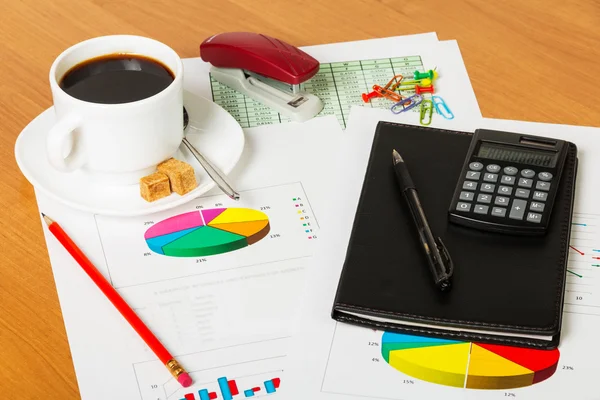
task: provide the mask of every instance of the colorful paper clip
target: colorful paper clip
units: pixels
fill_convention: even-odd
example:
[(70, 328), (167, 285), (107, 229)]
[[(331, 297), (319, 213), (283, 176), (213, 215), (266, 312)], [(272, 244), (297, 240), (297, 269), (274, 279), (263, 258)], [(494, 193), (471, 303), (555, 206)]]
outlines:
[(400, 101), (402, 98), (400, 95), (388, 89), (382, 88), (381, 86), (377, 85), (373, 85), (373, 90), (383, 97), (396, 102)]
[(384, 89), (387, 89), (392, 91), (397, 89), (396, 88), (402, 83), (403, 77), (403, 75), (399, 74), (398, 74), (391, 78), (391, 79), (384, 87)]
[(413, 80), (405, 81), (401, 82), (402, 86), (408, 85), (412, 86), (413, 89), (414, 87), (414, 86), (418, 85), (422, 87), (427, 87), (432, 85), (432, 80), (428, 78), (424, 78), (426, 79), (417, 80)]
[[(421, 102), (420, 115), (420, 123), (423, 125), (430, 125), (432, 121), (433, 109), (433, 104), (431, 100), (427, 99), (426, 99)], [(426, 118), (428, 113), (428, 121)]]
[(433, 105), (434, 105), (437, 113), (441, 115), (446, 119), (453, 119), (454, 115), (449, 108), (445, 102), (440, 96), (436, 95), (432, 96)]
[[(392, 113), (397, 114), (411, 109), (420, 104), (423, 100), (423, 96), (417, 94), (413, 95), (413, 96), (406, 98), (395, 104), (391, 108)], [(399, 111), (395, 110), (399, 107), (403, 107)]]
[(416, 71), (414, 73), (414, 78), (415, 80), (419, 80), (427, 78), (431, 79), (432, 81), (436, 79), (438, 76), (438, 74), (436, 70), (430, 70), (426, 72), (422, 72)]
[[(403, 75), (398, 74), (393, 77), (390, 80), (383, 88), (377, 85), (373, 86), (374, 91), (369, 93), (362, 93), (362, 98), (365, 103), (369, 102), (372, 99), (378, 97), (386, 97), (391, 99), (397, 95), (393, 91), (400, 85), (403, 79)], [(388, 93), (388, 96), (385, 96), (384, 93)]]
[(415, 88), (415, 93), (418, 94), (425, 93), (429, 93), (433, 94), (434, 92), (434, 86), (432, 85), (425, 87), (419, 86), (421, 85), (416, 85)]

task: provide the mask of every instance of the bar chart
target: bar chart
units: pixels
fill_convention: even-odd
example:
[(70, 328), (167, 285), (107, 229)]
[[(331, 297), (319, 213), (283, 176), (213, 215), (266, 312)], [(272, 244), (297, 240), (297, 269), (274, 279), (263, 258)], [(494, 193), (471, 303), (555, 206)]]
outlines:
[(226, 376), (217, 378), (218, 390), (211, 391), (207, 388), (200, 388), (196, 394), (192, 392), (186, 394), (179, 400), (213, 400), (217, 399), (230, 400), (241, 398), (257, 397), (266, 394), (276, 393), (281, 381), (279, 377), (275, 377), (270, 379), (265, 380), (257, 386), (252, 386), (246, 389), (239, 389), (236, 379), (229, 380)]
[(285, 358), (290, 337), (281, 337), (275, 339), (199, 352), (176, 356), (185, 368), (194, 382), (190, 387), (184, 388), (165, 371), (165, 367), (158, 360), (138, 363), (133, 365), (141, 396), (143, 400), (242, 400), (250, 398), (267, 398), (276, 394), (285, 381), (282, 365)]

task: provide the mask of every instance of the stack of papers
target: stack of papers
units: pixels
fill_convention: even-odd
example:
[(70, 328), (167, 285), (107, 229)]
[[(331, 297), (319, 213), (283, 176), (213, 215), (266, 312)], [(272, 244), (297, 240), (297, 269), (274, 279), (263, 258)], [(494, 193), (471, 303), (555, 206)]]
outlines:
[[(461, 387), (434, 380), (436, 360), (466, 346), (437, 346), (448, 353), (427, 352), (436, 347), (432, 342), (417, 348), (404, 364), (390, 363), (390, 343), (398, 347), (398, 339), (381, 332), (338, 324), (329, 316), (375, 127), (380, 120), (419, 124), (419, 108), (393, 115), (390, 100), (378, 99), (364, 104), (360, 94), (371, 91), (372, 84), (384, 85), (394, 75), (434, 69), (439, 73), (435, 89), (454, 113), (453, 120), (434, 114), (431, 126), (471, 131), (481, 126), (563, 137), (579, 145), (581, 165), (576, 209), (579, 234), (573, 236), (577, 246), (600, 246), (599, 216), (592, 205), (598, 189), (590, 179), (598, 169), (591, 162), (590, 153), (599, 145), (595, 129), (555, 126), (483, 119), (456, 41), (439, 41), (434, 33), (305, 47), (301, 48), (322, 62), (320, 73), (304, 87), (324, 100), (325, 108), (316, 118), (299, 125), (218, 83), (210, 78), (210, 66), (198, 58), (184, 60), (186, 90), (211, 100), (231, 113), (245, 130), (246, 145), (242, 159), (230, 177), (243, 198), (235, 203), (216, 189), (184, 205), (149, 216), (125, 218), (79, 213), (35, 191), (40, 209), (57, 220), (195, 380), (193, 386), (183, 389), (46, 229), (46, 239), (82, 399), (205, 400), (206, 393), (221, 400), (268, 396), (277, 399), (379, 399), (486, 398), (513, 397), (533, 399), (573, 398), (572, 393), (592, 394), (594, 360), (583, 356), (594, 348), (593, 335), (600, 327), (600, 268), (591, 267), (567, 289), (564, 340), (557, 359), (546, 362), (547, 380), (535, 375), (540, 366), (506, 356), (491, 366), (514, 375), (510, 382), (530, 382), (517, 389), (469, 389), (469, 366), (458, 359), (451, 369), (440, 373), (465, 382)], [(231, 222), (252, 222), (253, 215), (267, 215), (269, 233), (246, 247), (197, 258), (171, 257), (150, 252), (147, 232), (150, 219), (154, 225), (169, 218), (205, 209), (215, 214), (234, 208), (242, 208)]]

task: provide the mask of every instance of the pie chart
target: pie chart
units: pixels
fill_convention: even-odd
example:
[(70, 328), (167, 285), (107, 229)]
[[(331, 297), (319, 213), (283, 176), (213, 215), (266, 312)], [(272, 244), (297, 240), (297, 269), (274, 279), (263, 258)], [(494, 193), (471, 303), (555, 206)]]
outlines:
[(178, 257), (199, 257), (224, 253), (236, 250), (254, 244), (263, 238), (269, 233), (270, 227), (268, 217), (264, 212), (247, 208), (214, 208), (200, 210), (176, 215), (156, 223), (145, 232), (144, 238), (148, 247), (155, 253), (167, 256)]
[(449, 340), (385, 332), (382, 337), (382, 356), (391, 367), (409, 376), (429, 382), (449, 386), (473, 389), (508, 389), (529, 386), (545, 380), (552, 376), (556, 370), (559, 359), (559, 350), (541, 350), (509, 346)]

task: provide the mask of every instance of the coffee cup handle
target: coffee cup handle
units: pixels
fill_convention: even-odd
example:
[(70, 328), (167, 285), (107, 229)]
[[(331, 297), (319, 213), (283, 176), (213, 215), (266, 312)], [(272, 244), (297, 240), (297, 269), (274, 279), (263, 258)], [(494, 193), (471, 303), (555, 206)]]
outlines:
[[(72, 114), (67, 114), (58, 121), (50, 130), (47, 137), (47, 153), (49, 161), (55, 168), (63, 172), (71, 172), (81, 167), (85, 162), (85, 158), (81, 147), (78, 142), (78, 138), (74, 134), (75, 129), (80, 125), (81, 119), (78, 115)], [(67, 149), (69, 144), (71, 151), (65, 155)]]

